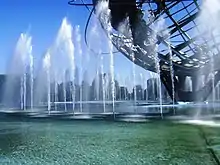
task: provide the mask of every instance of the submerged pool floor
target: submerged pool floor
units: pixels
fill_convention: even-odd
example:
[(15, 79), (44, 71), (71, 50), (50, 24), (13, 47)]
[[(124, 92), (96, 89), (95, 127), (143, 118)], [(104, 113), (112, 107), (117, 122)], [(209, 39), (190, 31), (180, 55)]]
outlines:
[[(217, 164), (207, 148), (206, 140), (201, 135), (201, 130), (200, 126), (196, 126), (179, 124), (163, 121), (154, 121), (147, 123), (136, 123), (116, 122), (96, 121), (37, 121), (33, 122), (0, 122), (0, 165), (6, 164), (15, 165), (21, 164), (24, 165), (35, 165), (39, 164), (48, 165), (99, 165), (182, 165), (208, 165)], [(207, 138), (211, 139), (220, 137), (220, 129), (202, 128), (202, 130), (207, 134)]]

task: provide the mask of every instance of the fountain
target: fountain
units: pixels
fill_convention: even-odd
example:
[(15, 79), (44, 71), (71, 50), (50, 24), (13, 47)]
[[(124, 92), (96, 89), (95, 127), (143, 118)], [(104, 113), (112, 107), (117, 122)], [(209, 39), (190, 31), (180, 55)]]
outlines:
[[(173, 35), (179, 34), (178, 38), (182, 39), (179, 31), (188, 29), (182, 24), (190, 24), (189, 17), (193, 19), (192, 13), (187, 19), (184, 15), (183, 9), (178, 6), (184, 6), (185, 1), (166, 1), (166, 9), (160, 12), (158, 17), (166, 15), (170, 29), (177, 32), (171, 33), (167, 40), (168, 45), (164, 45), (158, 41), (158, 36), (164, 24), (159, 21), (150, 28), (156, 32), (152, 34), (150, 42), (142, 58), (138, 58), (143, 54), (136, 52), (140, 51), (128, 35), (121, 39), (117, 30), (113, 30), (109, 21), (110, 12), (106, 0), (102, 0), (96, 9), (98, 17), (102, 17), (107, 20), (106, 35), (109, 39), (107, 45), (108, 52), (101, 50), (103, 45), (98, 43), (103, 39), (98, 28), (91, 32), (92, 37), (99, 35), (94, 41), (100, 47), (97, 52), (90, 52), (91, 60), (83, 66), (85, 49), (80, 31), (80, 26), (76, 27), (74, 35), (72, 27), (67, 18), (63, 19), (54, 43), (50, 46), (42, 59), (39, 74), (33, 75), (36, 73), (32, 51), (31, 37), (26, 34), (22, 34), (17, 44), (16, 55), (10, 72), (18, 81), (12, 80), (5, 89), (14, 88), (9, 90), (7, 99), (18, 102), (19, 112), (0, 112), (1, 125), (0, 144), (0, 164), (96, 164), (100, 163), (105, 164), (204, 164), (219, 164), (220, 152), (220, 123), (218, 114), (210, 114), (210, 105), (205, 103), (183, 105), (174, 105), (174, 98), (180, 97), (182, 93), (178, 93), (178, 87), (183, 85), (178, 75), (188, 76), (186, 82), (191, 91), (195, 90), (192, 77), (196, 74), (206, 74), (201, 72), (197, 72), (200, 68), (185, 66), (190, 58), (186, 58), (179, 63), (175, 61), (177, 54), (174, 50), (183, 46), (190, 47), (183, 40), (176, 44), (177, 40), (172, 40)], [(210, 85), (214, 88), (217, 72), (214, 64), (215, 57), (210, 50), (210, 67), (206, 67), (212, 81)], [(163, 101), (165, 81), (169, 83), (168, 89), (173, 88), (169, 93), (173, 103), (167, 105), (164, 98)], [(124, 42), (117, 49), (127, 57), (126, 61), (122, 61), (123, 56), (119, 54), (114, 54), (113, 47), (117, 42)], [(192, 120), (192, 114), (200, 108), (204, 108), (199, 119)], [(151, 9), (156, 9), (155, 1), (148, 0), (144, 5)], [(196, 3), (196, 0), (187, 2), (192, 10), (200, 7), (190, 5)], [(214, 103), (219, 96), (219, 90), (217, 97), (213, 88), (212, 98)], [(141, 124), (137, 123), (111, 122), (112, 121), (145, 122)], [(178, 106), (177, 114), (172, 114), (172, 109)], [(143, 68), (150, 71), (151, 77), (146, 72), (142, 72)], [(74, 121), (79, 119), (83, 120), (88, 119), (93, 120), (88, 122), (82, 121)], [(180, 14), (173, 9), (172, 5), (182, 12)], [(38, 99), (37, 92), (41, 92), (43, 97)], [(184, 58), (187, 53), (183, 52), (180, 57)], [(202, 61), (191, 60), (201, 65)], [(187, 92), (183, 88), (183, 93), (188, 96)], [(171, 74), (163, 77), (163, 73)], [(38, 91), (38, 85), (43, 88)], [(117, 64), (117, 59), (119, 59), (119, 68)], [(27, 110), (34, 109), (34, 113)], [(176, 21), (180, 26), (175, 26)], [(87, 105), (88, 112), (84, 109)], [(18, 89), (14, 91), (15, 85)], [(125, 4), (130, 7), (130, 3)], [(173, 17), (178, 19), (173, 21)], [(167, 77), (172, 79), (167, 81)], [(219, 89), (219, 83), (216, 88)], [(103, 119), (108, 121), (99, 121)], [(166, 119), (161, 121), (158, 119)]]
[[(21, 109), (26, 110), (28, 106), (32, 111), (33, 107), (33, 66), (32, 45), (32, 38), (29, 34), (25, 33), (21, 33), (21, 34), (17, 42), (14, 55), (12, 61), (8, 70), (8, 75), (9, 75), (6, 81), (6, 84), (4, 94), (4, 102), (6, 106), (18, 107)], [(20, 98), (16, 98), (16, 97), (19, 92), (20, 94)], [(30, 87), (30, 91), (27, 91), (27, 86)], [(19, 91), (16, 89), (18, 89), (17, 84), (19, 84)], [(17, 103), (18, 99), (19, 101), (19, 106)], [(27, 103), (27, 99), (28, 97), (28, 101)]]
[[(132, 113), (139, 117), (153, 113), (153, 115), (163, 118), (163, 114), (167, 112), (167, 108), (163, 104), (163, 98), (166, 94), (162, 93), (164, 90), (162, 85), (160, 76), (161, 70), (161, 62), (158, 56), (159, 47), (158, 36), (165, 39), (168, 44), (165, 44), (167, 55), (166, 61), (167, 65), (167, 70), (170, 71), (172, 91), (172, 106), (174, 109), (174, 100), (175, 96), (174, 83), (174, 69), (177, 64), (173, 58), (177, 56), (172, 51), (170, 37), (165, 27), (165, 35), (160, 32), (164, 30), (164, 20), (160, 20), (150, 25), (155, 32), (152, 32), (149, 45), (148, 55), (155, 65), (151, 73), (151, 78), (143, 76), (143, 73), (138, 72), (140, 68), (136, 67), (140, 61), (137, 60), (137, 54), (131, 50), (128, 57), (132, 62), (129, 79), (125, 79), (121, 73), (115, 75), (115, 69), (113, 45), (113, 38), (116, 32), (111, 27), (109, 19), (110, 12), (106, 2), (101, 2), (96, 9), (96, 17), (107, 20), (104, 28), (108, 39), (108, 53), (104, 53), (102, 45), (100, 42), (102, 38), (99, 32), (98, 25), (92, 27), (91, 32), (92, 39), (96, 38), (96, 43), (99, 48), (97, 52), (89, 52), (96, 57), (90, 61), (97, 64), (91, 72), (87, 66), (91, 67), (89, 61), (85, 66), (83, 65), (84, 59), (83, 53), (84, 49), (80, 32), (80, 26), (76, 26), (74, 35), (72, 35), (72, 27), (66, 18), (64, 18), (54, 42), (45, 54), (43, 61), (43, 66), (45, 77), (37, 81), (45, 86), (43, 90), (46, 94), (42, 94), (44, 98), (37, 101), (32, 100), (36, 98), (34, 88), (35, 78), (33, 74), (34, 70), (34, 59), (32, 54), (31, 37), (23, 33), (18, 43), (20, 46), (16, 52), (21, 57), (19, 64), (21, 65), (17, 74), (19, 76), (20, 94), (20, 109), (35, 108), (35, 101), (37, 106), (40, 105), (47, 106), (47, 110), (49, 114), (53, 114), (61, 112), (69, 115), (69, 111), (73, 112), (73, 117), (83, 116), (86, 112), (84, 108), (88, 106), (89, 115), (109, 115), (120, 116), (121, 114)], [(214, 74), (216, 74), (214, 68), (214, 57), (209, 51), (211, 62), (210, 68), (212, 83), (214, 88)], [(192, 77), (188, 76), (185, 82), (189, 88), (192, 88)], [(104, 69), (106, 63), (104, 54), (109, 54), (109, 65)], [(154, 111), (150, 112), (150, 106), (155, 106), (159, 113)], [(120, 28), (120, 32), (127, 37), (131, 36)], [(213, 107), (216, 95), (213, 88)], [(76, 62), (79, 70), (76, 75)], [(142, 104), (142, 100), (146, 100), (147, 104)], [(124, 105), (129, 105), (121, 108), (122, 101)], [(76, 78), (79, 82), (75, 84)], [(75, 44), (72, 43), (74, 39)], [(115, 81), (115, 79), (121, 81)]]
[(26, 110), (27, 103), (26, 105), (27, 90), (25, 89), (27, 89), (26, 84), (27, 86), (27, 79), (26, 70), (23, 74), (22, 80), (23, 84), (22, 83), (23, 87), (22, 85), (23, 93), (22, 91), (23, 95), (23, 109)]
[(66, 75), (65, 77), (66, 73), (65, 75), (66, 72), (63, 72), (63, 81), (62, 85), (63, 89), (63, 97), (64, 107), (64, 111), (67, 112), (67, 106), (66, 103), (67, 105), (66, 101), (67, 103), (66, 94)]
[(45, 56), (43, 62), (43, 66), (46, 72), (47, 76), (47, 108), (49, 115), (51, 111), (51, 98), (50, 96), (51, 92), (50, 88), (51, 90), (51, 81), (50, 77), (51, 77), (50, 73), (51, 65), (51, 56), (49, 51), (48, 51)]
[[(202, 9), (200, 14), (198, 17), (198, 22), (200, 25), (198, 28), (198, 33), (201, 34), (202, 34), (202, 39), (206, 40), (210, 40), (212, 37), (213, 41), (211, 41), (215, 44), (219, 42), (218, 39), (218, 38), (213, 37), (219, 35), (219, 20), (220, 4), (218, 0), (209, 0), (211, 1), (204, 0), (202, 4), (201, 5), (201, 9)], [(211, 96), (213, 109), (215, 112), (214, 102), (216, 102), (215, 82), (215, 79), (216, 71), (214, 67), (215, 60), (215, 56), (213, 50), (214, 49), (212, 43), (207, 43), (206, 41), (205, 47), (199, 49), (201, 49), (202, 54), (200, 54), (201, 57), (204, 53), (205, 54), (210, 57), (210, 70), (209, 75), (212, 82), (212, 98)]]
[[(81, 44), (82, 40), (81, 42), (80, 26), (76, 26), (75, 33), (76, 39), (76, 43), (77, 47), (76, 48), (78, 56), (79, 54), (80, 65), (79, 63), (80, 67), (79, 67), (80, 69), (79, 70), (80, 74), (79, 72), (80, 76), (80, 82), (82, 82), (82, 51)], [(80, 111), (82, 114), (83, 109), (82, 104), (82, 84), (80, 83), (81, 84), (80, 87)]]
[[(57, 77), (53, 78), (57, 81), (58, 81), (62, 82), (63, 98), (63, 102), (65, 111), (67, 111), (67, 106), (66, 95), (67, 89), (66, 85), (69, 84), (71, 89), (70, 94), (71, 92), (72, 103), (71, 101), (72, 106), (72, 110), (74, 114), (75, 104), (75, 85), (66, 82), (66, 75), (69, 71), (69, 78), (72, 83), (75, 82), (75, 71), (74, 46), (72, 40), (72, 27), (70, 23), (68, 22), (67, 18), (64, 18), (61, 25), (56, 38), (55, 43), (52, 48), (51, 58), (52, 62), (51, 63), (53, 71)], [(59, 61), (56, 60), (59, 59)]]
[(95, 94), (95, 100), (98, 101), (100, 100), (99, 95), (99, 90), (100, 86), (99, 81), (100, 77), (99, 76), (99, 68), (96, 68), (96, 72), (95, 81), (95, 87), (94, 85), (95, 90), (94, 88)]
[[(131, 54), (132, 60), (132, 74), (133, 78), (132, 76), (133, 82), (133, 86), (134, 100), (134, 104), (135, 106), (137, 102), (137, 97), (136, 82), (136, 73), (135, 69), (136, 71), (135, 66), (135, 58), (134, 53)], [(134, 111), (137, 113), (136, 105), (135, 107), (134, 105)]]
[(103, 99), (102, 97), (103, 105), (103, 110), (104, 114), (106, 111), (106, 107), (105, 103), (106, 99), (106, 87), (105, 83), (106, 85), (104, 72), (103, 59), (103, 55), (99, 55), (101, 56), (101, 68), (102, 82), (102, 95)]
[(159, 92), (159, 98), (160, 110), (161, 118), (163, 118), (163, 114), (162, 99), (161, 81), (160, 74), (160, 61), (158, 57), (158, 46), (156, 42), (157, 40), (157, 35), (159, 35), (161, 24), (164, 21), (163, 20), (159, 21), (155, 24), (152, 26), (156, 26), (152, 28), (155, 30), (151, 37), (153, 37), (150, 40), (150, 45), (153, 45), (153, 51), (152, 49), (154, 59), (156, 72), (158, 76), (157, 81), (157, 89), (158, 87), (157, 91)]
[(112, 34), (112, 27), (110, 23), (110, 11), (108, 7), (108, 2), (101, 1), (96, 7), (97, 13), (98, 18), (105, 19), (106, 19), (107, 24), (105, 28), (106, 28), (107, 32), (108, 42), (109, 53), (110, 59), (110, 81), (111, 91), (112, 107), (112, 111), (115, 118), (115, 89), (114, 72), (114, 59), (113, 50), (112, 37), (111, 32)]
[[(168, 32), (167, 31), (168, 34), (167, 35), (169, 36), (168, 39), (167, 43), (168, 41), (168, 47), (169, 57), (170, 65), (169, 63), (170, 69), (170, 73), (171, 81), (172, 85), (171, 83), (172, 89), (172, 99), (171, 97), (172, 101), (173, 107), (175, 103), (175, 93), (174, 80), (174, 76), (173, 61), (173, 56), (171, 48), (169, 38), (170, 40), (170, 36)], [(175, 113), (175, 108), (174, 110), (174, 115)]]
[[(110, 24), (108, 26), (107, 33), (109, 40), (108, 46), (109, 46), (110, 63), (110, 69), (111, 83), (111, 87), (112, 107), (113, 109), (112, 110), (115, 118), (115, 102), (114, 104), (115, 100), (115, 88), (114, 73), (114, 62), (113, 49), (113, 45), (111, 41), (111, 34), (112, 28)], [(107, 13), (108, 11), (108, 16), (110, 19), (110, 12), (108, 9)], [(103, 4), (106, 5), (108, 4)]]
[(31, 110), (33, 110), (33, 106), (34, 94), (34, 90), (33, 92), (34, 88), (34, 73), (33, 75), (34, 70), (33, 66), (34, 60), (33, 62), (33, 57), (32, 53), (29, 54), (30, 62), (30, 106)]
[(24, 98), (24, 94), (23, 83), (23, 77), (21, 77), (20, 80), (20, 109), (24, 109), (25, 105), (24, 107), (24, 100), (23, 102)]
[[(54, 101), (55, 103), (58, 102), (58, 84), (56, 79), (57, 75), (55, 72), (54, 77)], [(57, 108), (57, 104), (53, 105), (55, 106), (55, 111), (59, 110)]]

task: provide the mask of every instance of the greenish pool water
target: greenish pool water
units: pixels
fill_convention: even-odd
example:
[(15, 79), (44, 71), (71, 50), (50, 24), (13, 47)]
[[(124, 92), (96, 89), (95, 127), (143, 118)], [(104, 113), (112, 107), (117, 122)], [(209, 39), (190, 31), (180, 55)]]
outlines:
[[(15, 165), (37, 165), (41, 164), (46, 165), (88, 165), (92, 164), (103, 165), (168, 165), (210, 165), (215, 163), (207, 148), (205, 141), (201, 136), (199, 126), (193, 126), (173, 123), (162, 121), (157, 121), (146, 123), (107, 122), (103, 121), (46, 121), (37, 121), (33, 122), (0, 122), (0, 165), (6, 164)], [(203, 128), (210, 132), (211, 128)], [(220, 136), (219, 134), (214, 136)]]

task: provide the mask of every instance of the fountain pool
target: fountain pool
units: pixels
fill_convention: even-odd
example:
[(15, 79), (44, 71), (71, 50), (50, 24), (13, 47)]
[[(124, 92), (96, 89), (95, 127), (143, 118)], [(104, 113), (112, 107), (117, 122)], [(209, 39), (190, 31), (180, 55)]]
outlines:
[[(214, 65), (211, 67), (213, 92), (212, 94), (211, 103), (196, 103), (176, 104), (175, 99), (175, 65), (173, 49), (170, 44), (172, 35), (164, 28), (167, 32), (161, 39), (168, 37), (164, 45), (168, 48), (168, 58), (167, 68), (170, 72), (172, 95), (169, 96), (161, 80), (161, 61), (158, 55), (160, 48), (158, 41), (158, 36), (163, 29), (159, 29), (163, 23), (155, 24), (154, 33), (150, 34), (149, 46), (155, 45), (155, 49), (149, 49), (145, 55), (152, 57), (155, 69), (152, 76), (144, 75), (137, 71), (141, 68), (136, 67), (137, 55), (133, 51), (127, 53), (132, 62), (131, 73), (124, 74), (117, 72), (115, 51), (113, 45), (114, 30), (110, 24), (110, 13), (107, 2), (102, 2), (95, 10), (100, 22), (95, 21), (90, 35), (92, 44), (88, 42), (86, 50), (82, 40), (81, 27), (77, 25), (73, 34), (74, 28), (68, 19), (64, 17), (55, 39), (39, 63), (39, 69), (35, 70), (36, 63), (32, 51), (32, 36), (27, 33), (22, 33), (18, 41), (9, 71), (4, 77), (4, 82), (2, 89), (2, 96), (0, 112), (0, 164), (8, 164), (13, 165), (22, 164), (55, 164), (60, 165), (65, 164), (84, 164), (139, 165), (144, 164), (155, 165), (159, 164), (202, 165), (220, 164), (220, 116), (219, 105), (214, 88)], [(196, 89), (191, 77), (187, 78), (183, 84), (184, 93), (186, 88), (192, 91)], [(106, 29), (107, 42), (99, 43), (103, 37), (99, 29)], [(109, 54), (107, 63), (105, 54)], [(141, 75), (138, 83), (137, 75)], [(97, 48), (97, 52), (90, 49)], [(211, 64), (215, 63), (212, 58)], [(92, 72), (95, 67), (95, 73)]]
[(201, 135), (201, 129), (211, 141), (215, 150), (218, 151), (217, 145), (219, 144), (220, 140), (219, 128), (209, 128), (198, 126), (172, 123), (171, 121), (162, 121), (164, 122), (154, 121), (140, 124), (134, 123), (119, 122), (95, 121), (58, 121), (40, 120), (28, 121), (8, 120), (7, 121), (1, 120), (0, 128), (1, 132), (0, 137), (0, 164), (46, 164), (77, 164), (81, 165), (86, 164), (113, 164), (117, 165), (134, 164), (147, 164), (151, 165), (156, 164), (181, 164), (207, 165), (216, 164), (215, 160), (207, 148), (213, 146), (207, 146), (204, 139)]

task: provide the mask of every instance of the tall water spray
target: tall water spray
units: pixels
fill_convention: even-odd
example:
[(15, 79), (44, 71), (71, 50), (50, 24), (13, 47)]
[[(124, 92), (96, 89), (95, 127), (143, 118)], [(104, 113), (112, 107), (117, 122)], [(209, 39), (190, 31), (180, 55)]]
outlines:
[(103, 20), (105, 23), (105, 25), (104, 25), (107, 32), (108, 42), (109, 51), (110, 61), (110, 70), (111, 88), (112, 106), (112, 110), (115, 117), (115, 89), (114, 72), (114, 59), (113, 50), (112, 37), (111, 32), (112, 34), (112, 27), (110, 21), (110, 11), (108, 7), (108, 2), (106, 1), (101, 1), (97, 6), (97, 12), (98, 18)]
[(103, 99), (102, 97), (103, 105), (103, 110), (105, 114), (106, 110), (106, 107), (105, 103), (106, 97), (106, 87), (105, 89), (106, 85), (105, 80), (104, 69), (103, 60), (103, 56), (101, 53), (101, 68), (102, 82), (102, 95)]
[(97, 67), (96, 71), (95, 80), (95, 84), (94, 89), (95, 87), (94, 91), (95, 89), (95, 98), (98, 102), (99, 98), (100, 100), (99, 95), (99, 86), (100, 88), (99, 79), (99, 71)]
[(109, 86), (109, 82), (110, 84), (109, 79), (109, 74), (106, 74), (105, 77), (105, 86), (106, 96), (106, 100), (108, 100), (109, 102), (110, 98), (110, 93), (109, 90), (110, 92)]
[(33, 63), (33, 57), (32, 53), (29, 54), (30, 62), (30, 106), (32, 111), (33, 109), (33, 99), (34, 95), (33, 91), (34, 89), (33, 90), (34, 86), (34, 77), (33, 73), (34, 69), (33, 70), (33, 65), (34, 61)]
[(135, 55), (132, 51), (131, 55), (132, 59), (132, 72), (133, 86), (134, 101), (135, 113), (136, 111), (136, 107), (137, 97), (136, 82), (136, 76), (135, 61)]
[[(29, 74), (32, 80), (33, 78), (33, 64), (32, 45), (32, 37), (27, 34), (22, 33), (17, 43), (15, 51), (14, 63), (12, 67), (12, 74), (15, 75), (19, 76), (21, 81), (20, 86), (20, 98), (21, 102), (20, 103), (21, 109), (23, 109), (25, 110), (27, 105), (26, 101), (27, 93), (27, 86), (26, 88), (27, 82), (27, 74)], [(31, 86), (31, 91), (30, 96), (27, 97), (30, 98), (31, 102), (31, 108), (33, 108), (33, 82), (31, 81), (29, 85)], [(30, 70), (28, 72), (28, 68), (29, 66)]]
[(174, 76), (173, 61), (173, 56), (170, 44), (168, 41), (168, 48), (169, 54), (169, 58), (170, 64), (169, 62), (170, 70), (171, 83), (173, 84), (171, 84), (172, 90), (172, 99), (173, 111), (175, 115), (175, 110), (174, 106), (175, 102), (175, 93), (174, 80)]
[(83, 96), (82, 91), (82, 73), (83, 75), (82, 70), (82, 50), (81, 41), (82, 43), (81, 39), (80, 26), (78, 26), (80, 25), (76, 26), (75, 31), (76, 38), (76, 42), (77, 48), (76, 46), (77, 53), (79, 57), (80, 62), (79, 63), (80, 67), (79, 65), (80, 70), (79, 68), (80, 74), (79, 72), (80, 76), (80, 83), (81, 81), (80, 86), (80, 112), (84, 111), (83, 110), (82, 103), (82, 94)]
[(152, 50), (154, 58), (155, 64), (155, 68), (158, 76), (157, 81), (157, 86), (159, 94), (159, 98), (160, 110), (161, 116), (163, 119), (163, 114), (162, 99), (162, 92), (161, 85), (160, 70), (160, 59), (158, 57), (158, 44), (156, 43), (157, 41), (157, 35), (159, 34), (160, 22), (159, 23), (154, 25), (157, 25), (154, 28), (155, 31), (154, 32), (151, 37), (150, 42), (153, 47), (153, 50)]
[(175, 99), (175, 95), (174, 80), (174, 76), (173, 63), (173, 59), (171, 47), (169, 45), (169, 53), (170, 67), (170, 71), (171, 81), (172, 85), (171, 83), (172, 87), (172, 102), (174, 106), (175, 101), (174, 103)]
[[(67, 83), (70, 84), (72, 100), (72, 109), (74, 114), (75, 106), (75, 84), (74, 86), (75, 78), (75, 68), (74, 49), (74, 45), (72, 41), (72, 33), (73, 29), (71, 25), (68, 21), (66, 17), (63, 20), (60, 28), (57, 35), (55, 44), (53, 48), (54, 48), (54, 52), (53, 53), (58, 56), (53, 56), (53, 68), (54, 70), (57, 74), (57, 76), (62, 76), (58, 78), (62, 81), (63, 81), (63, 86), (67, 85), (66, 84), (65, 79), (64, 81), (65, 73), (67, 70), (70, 74), (70, 79), (71, 83)], [(66, 101), (64, 97), (65, 110), (66, 108)], [(64, 87), (64, 96), (66, 92), (66, 87)], [(59, 61), (56, 60), (59, 59)]]
[(211, 72), (212, 86), (212, 98), (213, 104), (212, 102), (213, 108), (213, 109), (215, 112), (214, 103), (216, 100), (215, 84), (215, 77), (214, 62), (214, 58), (212, 53), (210, 53), (211, 65)]
[(51, 62), (51, 56), (49, 51), (48, 51), (45, 56), (43, 62), (43, 66), (46, 72), (47, 78), (47, 109), (49, 114), (50, 114), (51, 108), (51, 97), (50, 99), (51, 89), (50, 91), (51, 87), (51, 80), (50, 78), (51, 74), (50, 76)]
[(214, 44), (218, 44), (219, 43), (219, 39), (215, 36), (219, 36), (220, 31), (219, 28), (220, 24), (219, 22), (220, 4), (219, 0), (204, 0), (202, 3), (201, 7), (201, 11), (199, 16), (198, 19), (200, 26), (200, 32), (205, 40), (212, 40), (212, 42), (210, 42), (206, 45), (208, 50), (206, 50), (207, 56), (211, 57), (210, 58), (210, 62), (211, 70), (210, 69), (211, 74), (212, 86), (212, 95), (213, 103), (215, 100), (215, 74), (214, 57), (215, 59), (214, 50), (215, 49), (212, 45), (214, 42)]
[[(86, 70), (88, 69), (84, 70), (83, 77), (83, 101), (85, 101), (87, 103), (89, 100), (90, 93), (90, 89), (88, 88), (90, 88), (88, 76), (88, 71)], [(84, 113), (85, 112), (89, 112), (90, 109), (89, 104), (85, 104), (83, 108)]]
[(57, 74), (55, 71), (54, 76), (54, 98), (55, 106), (54, 104), (55, 108), (54, 106), (55, 110), (56, 111), (57, 111), (57, 107), (58, 97), (58, 82), (56, 78), (57, 78)]
[[(172, 104), (174, 107), (175, 101), (175, 92), (174, 81), (174, 77), (173, 60), (173, 55), (170, 43), (170, 34), (167, 27), (165, 23), (165, 19), (161, 18), (158, 22), (157, 29), (156, 27), (157, 32), (155, 33), (160, 32), (157, 34), (161, 36), (159, 37), (162, 37), (165, 41), (166, 46), (168, 47), (169, 61), (170, 74), (171, 80), (172, 96)], [(175, 115), (175, 110), (174, 113)]]
[(111, 88), (112, 102), (113, 112), (115, 115), (115, 102), (114, 104), (115, 98), (115, 88), (114, 73), (114, 60), (113, 49), (113, 45), (111, 39), (111, 32), (112, 28), (111, 30), (111, 25), (109, 25), (108, 32), (109, 41), (108, 42), (109, 47), (110, 59), (110, 67), (111, 83)]
[(165, 23), (165, 20), (163, 19), (162, 18), (159, 22), (159, 26), (163, 28), (164, 29), (161, 34), (158, 34), (165, 39), (165, 43), (168, 48), (169, 60), (170, 75), (171, 79), (172, 96), (172, 103), (174, 111), (174, 115), (175, 113), (174, 105), (175, 103), (175, 93), (174, 80), (174, 76), (173, 61), (173, 55), (171, 47), (170, 36), (170, 34), (167, 27)]
[[(23, 92), (23, 109), (26, 110), (27, 103), (26, 105), (27, 90), (26, 86), (27, 84), (27, 75), (26, 70), (23, 74), (23, 89), (22, 87), (23, 91), (22, 94)], [(25, 67), (26, 69), (26, 66)]]
[[(92, 43), (92, 48), (97, 47), (98, 51), (96, 52), (92, 52), (96, 54), (94, 55), (98, 55), (98, 65), (97, 70), (98, 72), (99, 66), (100, 66), (101, 78), (101, 82), (99, 81), (97, 82), (96, 80), (95, 86), (99, 88), (97, 89), (98, 88), (95, 89), (96, 93), (99, 93), (100, 87), (101, 85), (102, 87), (102, 99), (101, 97), (103, 104), (103, 111), (105, 114), (106, 110), (106, 100), (107, 96), (106, 96), (108, 92), (107, 91), (107, 77), (105, 73), (104, 72), (104, 59), (102, 51), (102, 46), (101, 42), (102, 38), (100, 37), (102, 37), (100, 33), (100, 29), (99, 22), (97, 19), (93, 19), (92, 22), (93, 23), (92, 26), (90, 33), (90, 36), (92, 39), (89, 44), (89, 50), (91, 46)], [(97, 14), (97, 16), (100, 16), (101, 9), (101, 6), (96, 7), (99, 8)], [(92, 41), (96, 40), (96, 42), (95, 43)], [(96, 78), (97, 76), (97, 72), (96, 73)], [(100, 83), (102, 84), (99, 84)]]
[(66, 104), (67, 100), (66, 97), (67, 99), (66, 94), (66, 88), (67, 90), (66, 86), (67, 82), (66, 81), (66, 73), (64, 70), (63, 75), (63, 82), (62, 80), (63, 84), (62, 83), (63, 90), (63, 94), (64, 108), (65, 113), (67, 110), (67, 105)]
[[(159, 59), (157, 55), (158, 54), (155, 54), (156, 68), (158, 74), (157, 83), (158, 90), (159, 94), (159, 98), (160, 110), (161, 116), (163, 119), (163, 114), (162, 99), (162, 92), (161, 83), (160, 72), (160, 68)], [(157, 51), (157, 48), (156, 49)]]
[(20, 79), (20, 108), (23, 109), (24, 109), (24, 100), (23, 102), (24, 98), (23, 100), (24, 95), (23, 82), (23, 75)]

